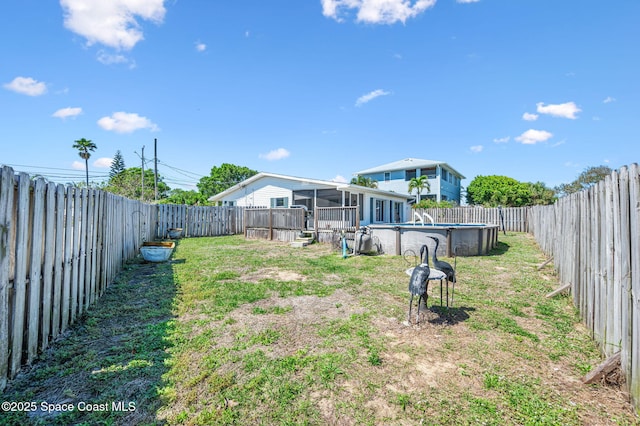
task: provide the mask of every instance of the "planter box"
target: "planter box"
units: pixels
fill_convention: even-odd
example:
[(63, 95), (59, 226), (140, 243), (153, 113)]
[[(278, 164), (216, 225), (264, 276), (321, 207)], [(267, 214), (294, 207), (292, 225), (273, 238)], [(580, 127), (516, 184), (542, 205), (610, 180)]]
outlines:
[(175, 242), (144, 242), (140, 248), (140, 251), (145, 261), (154, 262), (162, 262), (167, 261), (170, 257), (175, 246)]
[(172, 228), (168, 229), (168, 237), (172, 239), (176, 239), (181, 238), (183, 230), (183, 228)]

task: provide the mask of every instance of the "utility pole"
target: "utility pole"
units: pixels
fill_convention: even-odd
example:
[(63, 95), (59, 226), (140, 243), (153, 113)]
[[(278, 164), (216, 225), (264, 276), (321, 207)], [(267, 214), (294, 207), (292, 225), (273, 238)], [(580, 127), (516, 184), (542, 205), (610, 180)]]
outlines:
[(158, 180), (157, 159), (157, 138), (154, 138), (154, 196), (156, 203), (158, 199)]
[(145, 164), (144, 157), (144, 147), (145, 149), (144, 145), (142, 148), (141, 165), (141, 199), (144, 203), (144, 162)]

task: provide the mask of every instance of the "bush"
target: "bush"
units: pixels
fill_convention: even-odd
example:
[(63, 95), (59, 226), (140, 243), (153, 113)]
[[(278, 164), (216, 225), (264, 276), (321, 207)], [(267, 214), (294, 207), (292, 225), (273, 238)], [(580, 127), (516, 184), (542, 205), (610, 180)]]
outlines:
[(454, 207), (454, 203), (447, 201), (442, 201), (438, 202), (434, 200), (426, 199), (419, 202), (413, 205), (413, 209), (417, 209), (440, 208), (450, 208)]

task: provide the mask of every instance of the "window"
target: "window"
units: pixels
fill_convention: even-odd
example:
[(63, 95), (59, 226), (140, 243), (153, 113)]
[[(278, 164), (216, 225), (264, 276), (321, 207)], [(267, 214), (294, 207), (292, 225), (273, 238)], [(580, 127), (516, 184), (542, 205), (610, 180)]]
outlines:
[(402, 203), (396, 202), (393, 205), (393, 209), (394, 217), (393, 221), (396, 223), (401, 223), (402, 221)]
[(318, 189), (317, 192), (317, 197), (316, 202), (318, 207), (341, 207), (343, 204), (343, 196), (342, 192), (335, 189)]
[(384, 175), (384, 181), (386, 182), (390, 181), (390, 172), (385, 172)]
[(291, 204), (298, 205), (303, 205), (307, 207), (308, 211), (313, 211), (314, 205), (314, 190), (299, 190), (293, 192), (293, 203)]
[(422, 168), (420, 171), (420, 175), (427, 176), (427, 178), (432, 179), (436, 177), (436, 169), (434, 168)]
[(441, 174), (441, 178), (443, 181), (447, 181), (448, 179), (448, 173), (446, 169), (442, 169)]
[(378, 222), (384, 222), (384, 200), (375, 200), (375, 221)]
[(281, 197), (277, 198), (271, 198), (270, 201), (271, 208), (287, 208), (288, 206), (288, 198), (286, 197)]
[(346, 205), (354, 207), (357, 206), (358, 206), (358, 194), (352, 193), (348, 193), (348, 192), (345, 194), (349, 194), (349, 198), (347, 202), (348, 204)]
[(410, 181), (411, 179), (416, 177), (416, 169), (410, 169), (405, 171), (405, 179), (406, 181)]

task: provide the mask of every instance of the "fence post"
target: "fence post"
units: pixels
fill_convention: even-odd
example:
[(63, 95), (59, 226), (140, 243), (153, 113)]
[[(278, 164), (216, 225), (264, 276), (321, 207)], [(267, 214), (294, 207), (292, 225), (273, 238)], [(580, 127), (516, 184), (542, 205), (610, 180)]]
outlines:
[(5, 166), (0, 168), (0, 392), (6, 387), (9, 370), (9, 329), (10, 325), (9, 308), (9, 295), (10, 235), (13, 224), (13, 213), (14, 179), (13, 170)]

